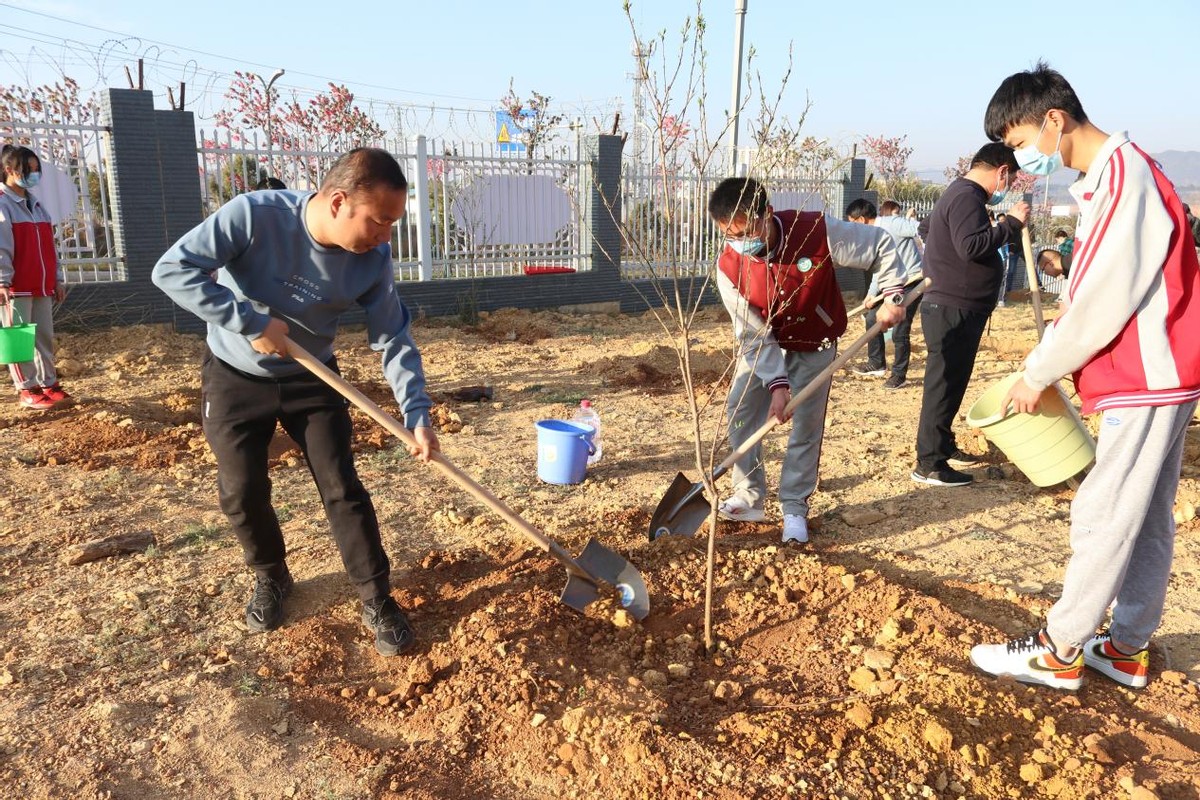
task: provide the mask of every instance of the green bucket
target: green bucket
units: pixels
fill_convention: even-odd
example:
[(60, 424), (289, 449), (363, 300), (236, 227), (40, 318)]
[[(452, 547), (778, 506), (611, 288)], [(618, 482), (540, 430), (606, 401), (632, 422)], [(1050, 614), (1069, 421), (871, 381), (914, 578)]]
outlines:
[(28, 323), (4, 327), (0, 327), (0, 364), (19, 364), (33, 361), (35, 350), (36, 323)]
[(1095, 458), (1095, 443), (1076, 411), (1056, 385), (1047, 387), (1042, 395), (1038, 413), (1018, 413), (1004, 415), (1001, 405), (1009, 389), (1023, 374), (1017, 373), (993, 385), (977, 400), (968, 412), (966, 420), (968, 425), (980, 429), (1035, 486), (1045, 487), (1064, 482), (1083, 471)]

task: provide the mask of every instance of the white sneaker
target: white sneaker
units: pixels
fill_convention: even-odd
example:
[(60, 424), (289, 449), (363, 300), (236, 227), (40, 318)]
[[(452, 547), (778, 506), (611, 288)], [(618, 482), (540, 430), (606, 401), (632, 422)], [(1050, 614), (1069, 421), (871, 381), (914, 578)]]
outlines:
[(785, 543), (792, 541), (803, 544), (809, 542), (809, 533), (806, 517), (799, 515), (785, 514), (783, 518), (783, 525), (782, 542)]
[(1074, 691), (1080, 689), (1084, 667), (1083, 651), (1078, 652), (1072, 661), (1064, 663), (1055, 656), (1054, 647), (1048, 635), (1044, 630), (1006, 643), (977, 645), (970, 650), (970, 662), (981, 670), (995, 676), (1008, 675), (1023, 683), (1033, 684)]
[(1132, 688), (1143, 688), (1147, 685), (1149, 664), (1148, 648), (1143, 648), (1135, 653), (1126, 655), (1112, 647), (1110, 634), (1107, 630), (1091, 639), (1083, 648), (1084, 664), (1123, 685)]
[(756, 508), (739, 495), (734, 495), (721, 503), (718, 508), (719, 515), (722, 519), (740, 522), (762, 522), (765, 518), (765, 511), (761, 508)]

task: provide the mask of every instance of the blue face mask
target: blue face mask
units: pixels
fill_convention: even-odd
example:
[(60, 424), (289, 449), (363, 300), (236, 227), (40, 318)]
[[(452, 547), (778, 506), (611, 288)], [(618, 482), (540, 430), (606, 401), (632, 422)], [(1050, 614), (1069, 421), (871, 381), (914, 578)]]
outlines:
[(41, 172), (31, 172), (27, 177), (16, 179), (16, 184), (22, 188), (31, 189), (39, 185), (41, 177)]
[(1023, 171), (1036, 175), (1047, 176), (1064, 166), (1060, 150), (1062, 134), (1060, 130), (1056, 143), (1054, 152), (1050, 155), (1045, 155), (1037, 148), (1037, 144), (1041, 139), (1049, 118), (1047, 117), (1039, 131), (1037, 139), (1029, 145), (1014, 150), (1014, 156)]
[[(1003, 190), (998, 189), (991, 193), (988, 203), (990, 205), (998, 205), (1003, 201), (1009, 190), (1010, 185)], [(1006, 183), (1011, 183), (1010, 181), (1006, 181)]]
[(726, 244), (737, 253), (748, 256), (754, 256), (759, 254), (765, 248), (765, 243), (762, 238), (755, 237), (743, 239), (727, 239)]

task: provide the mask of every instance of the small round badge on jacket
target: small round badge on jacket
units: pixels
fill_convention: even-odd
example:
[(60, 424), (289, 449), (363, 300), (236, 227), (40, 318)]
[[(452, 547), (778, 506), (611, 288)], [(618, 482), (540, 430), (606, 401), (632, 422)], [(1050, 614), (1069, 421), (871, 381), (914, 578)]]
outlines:
[(814, 265), (811, 259), (803, 257), (797, 261), (797, 266), (798, 270), (803, 273), (810, 271)]

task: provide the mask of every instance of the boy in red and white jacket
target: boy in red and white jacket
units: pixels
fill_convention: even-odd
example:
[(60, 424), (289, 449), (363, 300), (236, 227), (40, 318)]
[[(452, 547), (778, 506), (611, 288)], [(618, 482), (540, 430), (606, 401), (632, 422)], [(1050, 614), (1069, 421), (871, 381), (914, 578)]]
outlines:
[[(876, 314), (888, 327), (905, 318), (906, 309), (901, 305), (905, 271), (892, 238), (881, 228), (843, 221), (818, 212), (774, 211), (761, 184), (747, 177), (722, 180), (709, 198), (709, 213), (727, 240), (718, 261), (717, 286), (733, 324), (738, 359), (727, 403), (730, 444), (736, 449), (771, 416), (786, 422), (782, 412), (792, 397), (835, 359), (837, 339), (846, 331), (847, 315), (835, 274), (835, 267), (854, 267), (876, 273), (884, 300)], [(807, 542), (808, 499), (816, 487), (830, 379), (795, 409), (778, 492), (783, 514), (782, 541)], [(729, 520), (762, 521), (766, 484), (759, 445), (732, 467), (735, 494), (720, 504), (720, 516)]]
[[(1016, 383), (1003, 405), (1021, 413), (1035, 411), (1043, 389), (1072, 373), (1086, 413), (1103, 413), (1095, 463), (1072, 504), (1070, 541), (1072, 549), (1060, 600), (1049, 611), (1045, 628), (1027, 638), (1002, 645), (980, 645), (972, 650), (972, 662), (989, 673), (1014, 675), (1018, 680), (1072, 690), (1080, 686), (1085, 665), (1130, 688), (1147, 685), (1149, 638), (1160, 624), (1171, 566), (1175, 529), (1173, 513), (1186, 432), (1200, 398), (1200, 266), (1179, 197), (1158, 165), (1122, 133), (1108, 135), (1091, 124), (1066, 79), (1040, 62), (1034, 69), (1006, 78), (990, 102), (984, 123), (989, 137), (1009, 145), (1024, 171), (1045, 176), (1062, 165), (1085, 173), (1069, 189), (1081, 207), (1074, 259), (1065, 296), (1065, 309), (1025, 361), (1024, 379)], [(1097, 635), (1097, 628), (1115, 599), (1110, 626)]]

